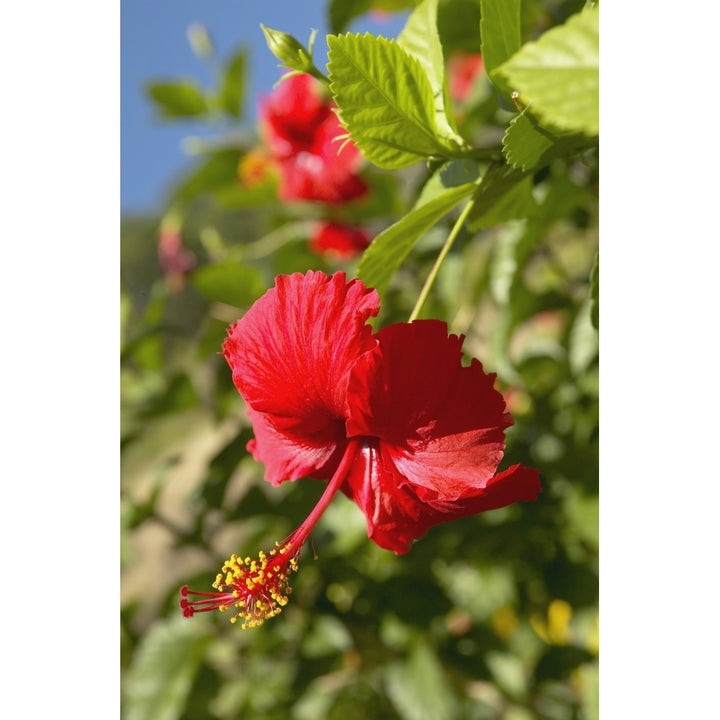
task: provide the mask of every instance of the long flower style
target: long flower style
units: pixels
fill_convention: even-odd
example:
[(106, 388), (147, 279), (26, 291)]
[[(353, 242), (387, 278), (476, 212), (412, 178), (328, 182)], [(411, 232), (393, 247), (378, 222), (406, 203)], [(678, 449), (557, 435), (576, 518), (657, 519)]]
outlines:
[(541, 488), (538, 472), (518, 464), (498, 473), (504, 450), (504, 430), (513, 423), (501, 394), (494, 387), (495, 375), (485, 373), (478, 359), (462, 364), (462, 336), (448, 335), (446, 323), (434, 319), (391, 324), (374, 333), (367, 321), (379, 311), (378, 293), (339, 271), (331, 276), (311, 271), (276, 278), (276, 284), (231, 327), (223, 347), (236, 387), (246, 401), (255, 436), (247, 448), (266, 468), (265, 479), (274, 485), (307, 477), (329, 481), (320, 501), (299, 529), (285, 542), (257, 560), (230, 558), (213, 585), (219, 592), (195, 592), (183, 587), (181, 604), (186, 616), (205, 610), (237, 608), (234, 619), (243, 618), (243, 627), (255, 626), (280, 612), (290, 590), (288, 577), (297, 567), (297, 555), (335, 493), (341, 491), (355, 502), (366, 517), (369, 538), (383, 548), (403, 554), (434, 525), (522, 501), (534, 500)]

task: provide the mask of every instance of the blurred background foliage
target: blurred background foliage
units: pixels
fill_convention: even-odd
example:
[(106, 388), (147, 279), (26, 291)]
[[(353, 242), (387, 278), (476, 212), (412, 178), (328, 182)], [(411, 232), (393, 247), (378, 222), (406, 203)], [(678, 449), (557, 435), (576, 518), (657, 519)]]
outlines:
[[(353, 277), (359, 260), (314, 252), (308, 244), (316, 221), (329, 215), (380, 232), (408, 212), (435, 168), (421, 162), (403, 171), (385, 172), (366, 164), (361, 173), (372, 189), (363, 205), (329, 208), (316, 203), (280, 203), (273, 177), (247, 183), (247, 170), (262, 142), (248, 121), (243, 90), (245, 50), (223, 60), (216, 88), (148, 82), (148, 98), (166, 120), (192, 116), (222, 130), (195, 151), (198, 160), (154, 217), (123, 217), (121, 270), (122, 562), (121, 632), (122, 710), (124, 720), (191, 720), (248, 718), (341, 719), (590, 720), (598, 716), (598, 164), (596, 151), (554, 160), (536, 171), (527, 185), (533, 209), (513, 220), (466, 230), (445, 262), (422, 316), (446, 320), (452, 332), (466, 334), (465, 350), (496, 374), (516, 423), (509, 429), (506, 462), (538, 467), (544, 487), (540, 499), (435, 527), (401, 558), (369, 542), (362, 513), (341, 494), (335, 498), (304, 551), (288, 608), (261, 628), (243, 631), (218, 612), (184, 620), (178, 605), (181, 584), (207, 590), (224, 560), (233, 552), (253, 554), (291, 533), (313, 506), (323, 487), (310, 479), (273, 488), (263, 481), (263, 470), (244, 449), (252, 433), (220, 348), (228, 326), (271, 286), (277, 273), (343, 269)], [(385, 292), (379, 324), (406, 320), (457, 213), (452, 214), (426, 233)], [(454, 110), (461, 135), (476, 142), (500, 141), (512, 111), (500, 105), (487, 78), (480, 74)], [(471, 0), (442, 1), (438, 25), (446, 55), (479, 50), (479, 5)], [(523, 2), (523, 39), (534, 38), (582, 8), (583, 2), (536, 2)], [(337, 32), (371, 7), (404, 12), (413, 2), (328, 2), (329, 25)], [(200, 61), (213, 53), (211, 41), (196, 27), (192, 39)], [(171, 261), (163, 257), (163, 238), (172, 240)], [(315, 60), (325, 51), (318, 39)]]

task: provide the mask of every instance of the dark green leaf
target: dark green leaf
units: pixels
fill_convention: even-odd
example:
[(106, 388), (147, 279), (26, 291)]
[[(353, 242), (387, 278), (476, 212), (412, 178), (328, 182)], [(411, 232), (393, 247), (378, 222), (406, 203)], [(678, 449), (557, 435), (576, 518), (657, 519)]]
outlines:
[(328, 7), (328, 24), (332, 33), (338, 34), (346, 30), (353, 19), (366, 13), (371, 9), (378, 11), (395, 12), (413, 7), (418, 4), (419, 0), (330, 0)]
[(221, 89), (219, 99), (219, 104), (222, 109), (234, 117), (239, 118), (242, 113), (245, 79), (246, 54), (245, 50), (239, 50), (230, 60), (224, 69)]
[(522, 43), (521, 34), (521, 0), (480, 0), (480, 10), (481, 14), (480, 31), (482, 42), (482, 53), (484, 66), (493, 84), (502, 94), (509, 101), (513, 89), (508, 86), (506, 78), (494, 71), (516, 53), (520, 48)]
[(590, 310), (592, 323), (596, 330), (599, 330), (599, 253), (596, 254), (590, 277), (590, 286), (591, 306)]
[(346, 30), (352, 19), (363, 14), (369, 10), (373, 3), (372, 0), (330, 0), (328, 7), (329, 26), (332, 33), (337, 34), (341, 33)]
[(453, 51), (461, 51), (465, 53), (479, 53), (481, 48), (480, 37), (480, 10), (478, 0), (454, 0), (446, 2), (441, 2), (438, 9), (438, 29), (445, 55), (447, 60)]
[(209, 301), (220, 302), (240, 308), (247, 307), (262, 294), (264, 286), (257, 269), (242, 264), (234, 261), (226, 261), (219, 263), (205, 266), (192, 273), (191, 282)]
[(397, 169), (411, 165), (426, 157), (450, 153), (458, 147), (439, 136), (435, 116), (435, 106), (432, 87), (419, 61), (393, 41), (367, 34), (328, 36), (331, 89), (339, 108), (340, 119), (355, 143), (369, 161), (384, 169)]
[(155, 103), (161, 117), (166, 118), (172, 118), (195, 117), (203, 115), (208, 111), (208, 103), (201, 89), (195, 82), (189, 80), (169, 83), (152, 83), (146, 86), (146, 90), (149, 96)]
[(561, 679), (567, 676), (582, 664), (593, 661), (596, 657), (590, 652), (582, 648), (571, 646), (553, 646), (541, 657), (536, 667), (535, 676), (538, 682)]
[(503, 164), (493, 164), (484, 175), (474, 199), (474, 205), (468, 220), (473, 231), (500, 223), (518, 216), (523, 211), (534, 208), (536, 204), (532, 197), (530, 183), (526, 173)]
[(400, 220), (377, 236), (363, 255), (358, 270), (358, 277), (369, 286), (376, 288), (382, 297), (394, 274), (408, 255), (420, 237), (425, 232), (453, 208), (471, 195), (477, 186), (475, 183), (467, 183), (458, 187), (451, 188), (423, 205), (414, 209)]

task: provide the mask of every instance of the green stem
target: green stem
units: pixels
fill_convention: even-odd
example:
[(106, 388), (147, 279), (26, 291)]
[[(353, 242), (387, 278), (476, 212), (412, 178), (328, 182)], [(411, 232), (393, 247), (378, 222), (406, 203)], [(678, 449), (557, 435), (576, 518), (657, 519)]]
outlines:
[(461, 213), (453, 227), (434, 264), (427, 278), (409, 318), (409, 323), (417, 318), (429, 294), (430, 290), (436, 279), (442, 264), (451, 249), (453, 244), (472, 209), (475, 201), (472, 197)]

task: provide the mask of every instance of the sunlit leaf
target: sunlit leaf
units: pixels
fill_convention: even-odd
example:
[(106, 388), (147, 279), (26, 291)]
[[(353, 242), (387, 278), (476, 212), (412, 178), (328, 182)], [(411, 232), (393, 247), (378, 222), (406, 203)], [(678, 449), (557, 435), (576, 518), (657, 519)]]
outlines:
[(434, 97), (436, 121), (439, 133), (446, 137), (461, 140), (452, 126), (452, 120), (446, 112), (447, 88), (443, 51), (437, 30), (438, 0), (423, 0), (412, 12), (403, 30), (397, 38), (398, 44), (420, 61), (430, 83)]
[(589, 8), (569, 18), (564, 25), (552, 28), (545, 33), (535, 42), (528, 42), (512, 57), (496, 69), (497, 74), (504, 76), (512, 89), (518, 92), (520, 100), (545, 122), (568, 132), (580, 132), (591, 136), (598, 135), (599, 128), (599, 9)]
[(503, 139), (503, 151), (509, 163), (518, 168), (529, 171), (547, 165), (551, 160), (563, 157), (570, 157), (596, 146), (595, 141), (580, 133), (570, 133), (541, 125), (528, 108), (511, 121)]
[(509, 100), (512, 90), (508, 85), (506, 79), (494, 71), (516, 53), (521, 48), (521, 0), (480, 0), (480, 32), (482, 40), (481, 49), (484, 66), (491, 80), (497, 89)]
[(366, 34), (329, 35), (327, 39), (330, 50), (328, 66), (332, 91), (339, 108), (340, 119), (367, 160), (384, 169), (397, 169), (411, 165), (424, 158), (450, 153), (457, 148), (439, 136), (435, 118), (435, 107), (432, 87), (419, 61), (394, 41)]
[(358, 270), (358, 277), (368, 285), (376, 288), (382, 296), (394, 274), (411, 251), (418, 239), (425, 232), (453, 208), (471, 195), (477, 186), (473, 183), (467, 183), (458, 187), (450, 188), (425, 204), (414, 209), (400, 220), (378, 235), (363, 255)]
[(199, 86), (192, 80), (162, 83), (151, 83), (146, 86), (146, 90), (149, 96), (154, 102), (161, 117), (168, 119), (172, 118), (195, 117), (203, 115), (208, 112), (208, 104), (204, 94)]

